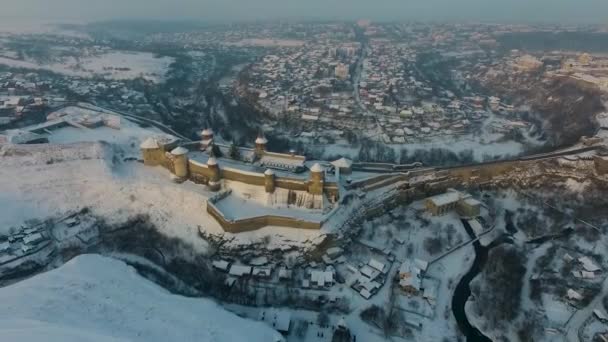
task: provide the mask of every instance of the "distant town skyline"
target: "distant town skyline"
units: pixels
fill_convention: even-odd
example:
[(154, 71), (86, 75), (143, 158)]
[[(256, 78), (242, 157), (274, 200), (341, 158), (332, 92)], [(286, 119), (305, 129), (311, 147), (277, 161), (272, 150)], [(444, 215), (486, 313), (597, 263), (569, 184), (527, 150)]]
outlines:
[(600, 0), (381, 0), (377, 1), (363, 0), (173, 0), (52, 0), (4, 0), (1, 17), (6, 18), (69, 20), (79, 19), (89, 21), (115, 19), (196, 19), (210, 21), (229, 21), (283, 19), (329, 19), (350, 20), (360, 18), (368, 18), (372, 20), (470, 21), (566, 23), (608, 23), (608, 1)]

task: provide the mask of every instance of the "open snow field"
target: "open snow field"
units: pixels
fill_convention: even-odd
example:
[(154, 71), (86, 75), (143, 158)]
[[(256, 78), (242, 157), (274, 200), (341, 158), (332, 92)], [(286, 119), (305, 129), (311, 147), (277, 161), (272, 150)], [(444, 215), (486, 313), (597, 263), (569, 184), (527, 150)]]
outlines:
[(140, 77), (155, 82), (160, 82), (164, 77), (170, 65), (174, 60), (169, 57), (157, 57), (153, 54), (140, 52), (118, 51), (113, 51), (80, 58), (73, 56), (67, 57), (60, 61), (42, 64), (29, 60), (20, 60), (4, 57), (0, 57), (0, 64), (6, 65), (10, 67), (42, 70), (46, 70), (69, 76), (84, 77), (100, 76), (109, 79), (119, 80), (132, 79)]
[(59, 268), (36, 276), (13, 285), (0, 289), (0, 300), (3, 304), (0, 309), (0, 340), (7, 341), (143, 341), (149, 342), (160, 341), (232, 341), (271, 342), (284, 340), (280, 334), (264, 324), (241, 318), (225, 310), (210, 300), (173, 295), (155, 284), (143, 278), (132, 268), (121, 261), (96, 255), (83, 255), (75, 258)]

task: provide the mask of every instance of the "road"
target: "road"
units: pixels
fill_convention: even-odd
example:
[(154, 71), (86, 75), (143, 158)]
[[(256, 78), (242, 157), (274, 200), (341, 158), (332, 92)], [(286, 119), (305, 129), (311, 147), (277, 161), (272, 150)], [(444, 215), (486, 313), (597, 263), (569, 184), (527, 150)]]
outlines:
[(366, 116), (371, 116), (374, 118), (377, 128), (378, 132), (383, 132), (377, 113), (371, 111), (361, 102), (360, 95), (360, 89), (359, 89), (361, 78), (362, 71), (364, 62), (367, 55), (368, 50), (368, 46), (366, 42), (361, 41), (361, 54), (357, 62), (355, 69), (355, 73), (352, 78), (353, 86), (353, 95), (356, 103), (360, 110), (365, 113)]
[(602, 288), (600, 292), (589, 305), (582, 309), (577, 311), (569, 320), (565, 327), (567, 341), (572, 342), (579, 342), (579, 331), (583, 326), (586, 320), (593, 314), (593, 310), (597, 308), (602, 307), (602, 299), (608, 295), (608, 278), (607, 276), (602, 285)]

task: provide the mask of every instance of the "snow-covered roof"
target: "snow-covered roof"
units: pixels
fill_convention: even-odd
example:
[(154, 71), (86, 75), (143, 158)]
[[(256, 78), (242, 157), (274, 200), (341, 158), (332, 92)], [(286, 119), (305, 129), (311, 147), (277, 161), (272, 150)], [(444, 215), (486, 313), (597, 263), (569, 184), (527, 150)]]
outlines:
[(145, 149), (154, 149), (159, 148), (158, 142), (153, 138), (149, 137), (151, 138), (148, 138), (144, 141), (141, 143), (140, 148)]
[(321, 173), (319, 172), (324, 172), (324, 168), (318, 163), (316, 163), (311, 167), (310, 171), (312, 172)]
[(583, 296), (579, 293), (576, 291), (572, 289), (568, 289), (567, 294), (567, 298), (570, 299), (579, 300), (583, 299)]
[(385, 267), (385, 265), (381, 262), (377, 260), (372, 258), (369, 262), (369, 266), (381, 272), (383, 272)]
[(599, 268), (590, 258), (585, 256), (578, 259), (578, 260), (582, 265), (585, 270), (591, 272), (595, 272), (600, 270), (600, 266)]
[(255, 141), (256, 144), (267, 144), (268, 140), (264, 137), (258, 137)]
[(171, 154), (177, 156), (187, 154), (189, 151), (185, 148), (181, 146), (179, 146), (177, 147), (171, 151)]
[(341, 158), (337, 160), (330, 163), (337, 168), (350, 168), (352, 165), (352, 161), (348, 159), (344, 158)]
[(207, 162), (207, 165), (217, 165), (218, 163), (216, 158), (214, 157), (210, 157)]
[(460, 198), (460, 194), (457, 192), (448, 192), (443, 194), (432, 197), (428, 199), (433, 202), (436, 206), (443, 206), (452, 203), (457, 202)]
[(229, 274), (235, 276), (242, 276), (251, 274), (252, 270), (252, 266), (236, 265), (232, 265), (230, 269)]
[(286, 310), (270, 309), (267, 311), (263, 309), (260, 313), (260, 320), (268, 323), (275, 329), (280, 332), (287, 333), (289, 330), (291, 319), (291, 313)]
[(213, 261), (212, 264), (215, 268), (225, 271), (227, 270), (229, 266), (229, 262), (224, 260), (220, 260), (218, 261)]
[(214, 134), (213, 130), (209, 128), (205, 129), (201, 132), (201, 135), (205, 136), (212, 135)]
[(327, 270), (323, 271), (317, 270), (312, 270), (311, 273), (311, 282), (315, 283), (318, 286), (324, 286), (327, 284), (332, 284), (333, 282), (333, 272)]
[(274, 173), (271, 169), (268, 169), (263, 173), (268, 176), (274, 175)]

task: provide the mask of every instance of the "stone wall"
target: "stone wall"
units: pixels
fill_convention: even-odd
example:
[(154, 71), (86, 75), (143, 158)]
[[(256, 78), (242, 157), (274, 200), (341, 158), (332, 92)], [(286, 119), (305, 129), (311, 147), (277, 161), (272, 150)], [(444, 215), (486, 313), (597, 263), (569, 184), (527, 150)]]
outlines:
[(241, 172), (239, 170), (227, 168), (222, 168), (220, 167), (222, 178), (227, 180), (236, 181), (252, 185), (265, 186), (265, 179), (263, 174), (261, 173), (258, 174)]
[(211, 202), (207, 202), (207, 211), (222, 227), (226, 231), (232, 233), (238, 233), (252, 231), (268, 226), (277, 226), (302, 229), (320, 229), (322, 224), (321, 222), (309, 221), (287, 217), (271, 215), (267, 215), (237, 220), (232, 220), (226, 219), (219, 209)]

